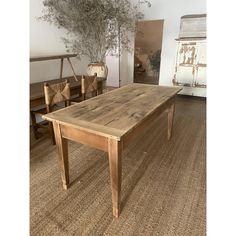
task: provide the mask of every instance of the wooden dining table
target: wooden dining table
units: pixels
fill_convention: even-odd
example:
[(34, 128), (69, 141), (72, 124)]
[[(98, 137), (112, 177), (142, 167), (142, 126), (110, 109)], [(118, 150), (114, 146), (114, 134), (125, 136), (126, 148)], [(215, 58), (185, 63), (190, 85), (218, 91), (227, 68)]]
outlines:
[[(30, 109), (31, 109), (38, 106), (46, 104), (45, 103), (44, 88), (44, 84), (45, 82), (50, 83), (57, 83), (65, 81), (67, 79), (70, 83), (71, 96), (80, 94), (81, 88), (81, 75), (76, 75), (77, 79), (76, 81), (73, 76), (50, 80), (33, 83), (30, 84)], [(97, 78), (98, 84), (98, 91), (100, 95), (103, 91), (103, 83), (106, 79), (107, 78), (99, 77)]]
[(104, 151), (108, 153), (109, 164), (112, 196), (113, 216), (118, 217), (120, 213), (121, 185), (122, 167), (122, 151), (129, 146), (132, 141), (143, 132), (145, 132), (150, 124), (157, 119), (157, 117), (165, 111), (167, 111), (168, 131), (167, 135), (168, 141), (171, 137), (174, 116), (175, 100), (176, 94), (182, 89), (181, 87), (152, 85), (133, 83), (122, 87), (90, 99), (48, 114), (43, 116), (44, 119), (53, 122), (53, 124), (58, 152), (59, 163), (63, 187), (66, 190), (69, 186), (69, 173), (68, 150), (68, 140), (79, 142)]

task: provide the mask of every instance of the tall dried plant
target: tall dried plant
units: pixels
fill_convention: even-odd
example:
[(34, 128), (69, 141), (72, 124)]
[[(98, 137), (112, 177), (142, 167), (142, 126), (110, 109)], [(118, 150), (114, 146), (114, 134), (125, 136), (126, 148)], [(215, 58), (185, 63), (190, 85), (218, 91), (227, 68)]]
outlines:
[(130, 50), (129, 37), (127, 32), (135, 33), (135, 22), (143, 18), (143, 14), (140, 9), (141, 4), (145, 4), (149, 7), (151, 6), (149, 2), (145, 0), (141, 1), (139, 0), (136, 4), (132, 4), (129, 0), (43, 0), (44, 7), (43, 14), (44, 15), (38, 18), (56, 25), (59, 28), (64, 28), (67, 32), (66, 37), (61, 38), (64, 42), (68, 52), (73, 52), (77, 53), (79, 58), (83, 55), (89, 57), (91, 62), (103, 62), (107, 54), (112, 51), (116, 51), (120, 42), (123, 48)]

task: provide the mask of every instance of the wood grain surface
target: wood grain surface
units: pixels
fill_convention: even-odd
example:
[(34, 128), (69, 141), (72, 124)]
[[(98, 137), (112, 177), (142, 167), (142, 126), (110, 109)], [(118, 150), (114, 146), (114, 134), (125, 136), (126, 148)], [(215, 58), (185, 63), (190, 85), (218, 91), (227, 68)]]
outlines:
[(181, 87), (172, 87), (152, 85), (133, 83), (107, 93), (77, 104), (46, 115), (42, 118), (51, 121), (55, 120), (62, 124), (71, 126), (85, 130), (108, 137), (112, 137), (120, 140), (121, 136), (122, 136), (137, 126), (145, 119), (146, 119), (159, 109), (169, 100), (177, 94), (181, 89)]
[(60, 55), (52, 55), (44, 56), (36, 57), (32, 57), (30, 58), (30, 62), (43, 61), (50, 60), (61, 59), (75, 57), (78, 55), (76, 54), (62, 54)]

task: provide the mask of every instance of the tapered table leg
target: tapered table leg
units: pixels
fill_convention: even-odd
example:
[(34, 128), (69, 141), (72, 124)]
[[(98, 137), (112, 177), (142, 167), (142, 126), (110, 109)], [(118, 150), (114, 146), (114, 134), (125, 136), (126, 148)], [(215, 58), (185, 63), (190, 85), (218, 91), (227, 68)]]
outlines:
[(172, 135), (172, 131), (174, 116), (175, 107), (175, 103), (173, 101), (173, 103), (168, 110), (168, 139), (169, 141)]
[(60, 79), (62, 79), (63, 69), (63, 64), (64, 58), (61, 58), (60, 72)]
[(61, 132), (60, 125), (56, 122), (54, 120), (53, 125), (54, 131), (56, 143), (58, 151), (59, 168), (60, 168), (61, 175), (63, 186), (64, 189), (68, 189), (69, 181), (69, 171), (68, 152), (68, 144), (67, 139), (63, 138), (61, 134)]
[(119, 217), (120, 211), (120, 201), (121, 183), (122, 165), (121, 161), (122, 155), (122, 147), (121, 142), (113, 139), (109, 139), (108, 151), (109, 157), (110, 177), (111, 181), (112, 197), (113, 214), (115, 217)]

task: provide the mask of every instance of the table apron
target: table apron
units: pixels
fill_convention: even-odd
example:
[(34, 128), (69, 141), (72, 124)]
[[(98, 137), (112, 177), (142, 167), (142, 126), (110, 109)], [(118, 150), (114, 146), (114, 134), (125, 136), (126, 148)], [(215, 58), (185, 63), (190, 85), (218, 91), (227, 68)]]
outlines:
[(62, 137), (70, 140), (75, 141), (80, 143), (89, 145), (90, 146), (106, 152), (108, 152), (108, 138), (100, 135), (94, 134), (93, 133), (82, 130), (79, 129), (71, 126), (63, 125), (65, 124), (60, 124), (61, 131)]
[(168, 110), (175, 101), (175, 97), (173, 97), (159, 107), (158, 108), (153, 114), (142, 120), (142, 122), (133, 129), (128, 132), (128, 133), (124, 135), (123, 140), (123, 148), (125, 149), (130, 143), (133, 139), (134, 138), (138, 136), (140, 132), (141, 133), (144, 132), (151, 124), (155, 122), (156, 118), (160, 115), (165, 111)]

